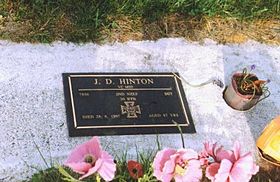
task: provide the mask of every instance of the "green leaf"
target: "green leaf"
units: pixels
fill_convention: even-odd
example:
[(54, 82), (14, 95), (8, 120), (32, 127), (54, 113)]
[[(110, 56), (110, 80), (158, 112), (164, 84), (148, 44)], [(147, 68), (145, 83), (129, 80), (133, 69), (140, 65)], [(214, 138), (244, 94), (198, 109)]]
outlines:
[(99, 175), (97, 173), (96, 178), (96, 182), (101, 182), (101, 179)]
[(64, 178), (63, 179), (63, 180), (71, 182), (81, 182), (81, 181), (74, 178), (61, 166), (58, 166), (58, 169), (60, 173), (64, 176), (66, 177)]

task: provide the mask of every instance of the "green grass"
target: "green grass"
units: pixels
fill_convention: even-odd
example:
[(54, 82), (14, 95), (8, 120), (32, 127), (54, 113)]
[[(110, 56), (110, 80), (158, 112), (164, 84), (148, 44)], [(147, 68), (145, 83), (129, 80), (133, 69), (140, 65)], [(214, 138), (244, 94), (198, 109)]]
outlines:
[(273, 17), (279, 18), (280, 10), (280, 0), (132, 0), (49, 0), (0, 0), (0, 13), (5, 21), (1, 23), (6, 29), (0, 31), (0, 38), (5, 39), (11, 39), (15, 41), (50, 42), (57, 40), (76, 42), (102, 41), (104, 38), (100, 31), (103, 29), (110, 29), (115, 25), (114, 18), (119, 16), (140, 17), (143, 21), (152, 22), (170, 14), (176, 13), (186, 17), (201, 16), (217, 16), (234, 17), (240, 19), (249, 19)]

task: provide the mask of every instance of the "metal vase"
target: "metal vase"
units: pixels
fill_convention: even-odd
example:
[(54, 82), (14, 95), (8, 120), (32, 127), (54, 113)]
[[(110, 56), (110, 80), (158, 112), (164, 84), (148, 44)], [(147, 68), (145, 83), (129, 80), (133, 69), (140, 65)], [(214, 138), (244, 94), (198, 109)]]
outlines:
[(260, 95), (244, 95), (238, 92), (236, 80), (235, 78), (240, 76), (243, 74), (239, 73), (236, 73), (232, 76), (231, 83), (226, 89), (224, 93), (224, 99), (228, 105), (234, 109), (241, 111), (245, 111), (250, 109), (251, 108), (256, 105), (260, 98)]

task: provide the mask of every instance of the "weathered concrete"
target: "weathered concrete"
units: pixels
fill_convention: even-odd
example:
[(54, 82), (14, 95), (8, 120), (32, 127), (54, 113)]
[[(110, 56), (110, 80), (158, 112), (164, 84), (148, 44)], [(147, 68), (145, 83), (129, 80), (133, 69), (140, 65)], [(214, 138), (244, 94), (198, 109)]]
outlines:
[[(206, 81), (213, 77), (217, 77), (228, 84), (231, 74), (236, 70), (241, 70), (245, 66), (256, 64), (256, 72), (260, 78), (271, 80), (269, 87), (272, 94), (269, 98), (262, 102), (255, 108), (247, 112), (237, 112), (226, 105), (222, 97), (223, 89), (211, 84), (197, 89), (184, 84), (186, 94), (192, 113), (197, 133), (192, 135), (188, 134), (184, 135), (187, 146), (198, 150), (202, 149), (202, 142), (206, 140), (217, 141), (229, 148), (235, 140), (239, 140), (246, 151), (255, 149), (255, 140), (267, 122), (280, 113), (280, 48), (261, 44), (254, 42), (238, 45), (218, 45), (214, 42), (208, 40), (203, 44), (186, 42), (182, 39), (162, 39), (156, 42), (130, 42), (122, 44), (105, 45), (101, 46), (93, 44), (78, 45), (62, 43), (55, 43), (50, 45), (38, 44), (19, 44), (2, 41), (0, 43), (0, 166), (0, 180), (11, 181), (16, 181), (26, 178), (38, 170), (33, 168), (46, 168), (35, 146), (36, 144), (49, 163), (51, 159), (56, 162), (63, 161), (71, 149), (76, 145), (89, 139), (89, 137), (75, 138), (68, 138), (64, 101), (62, 78), (61, 73), (66, 72), (79, 72), (154, 71), (177, 71), (188, 81), (195, 84)], [(143, 151), (156, 148), (156, 135), (146, 135), (137, 137), (125, 136), (113, 136), (101, 137), (102, 145), (112, 154), (121, 155), (126, 148), (130, 157), (135, 157), (136, 146)], [(181, 147), (180, 135), (159, 135), (163, 147)]]

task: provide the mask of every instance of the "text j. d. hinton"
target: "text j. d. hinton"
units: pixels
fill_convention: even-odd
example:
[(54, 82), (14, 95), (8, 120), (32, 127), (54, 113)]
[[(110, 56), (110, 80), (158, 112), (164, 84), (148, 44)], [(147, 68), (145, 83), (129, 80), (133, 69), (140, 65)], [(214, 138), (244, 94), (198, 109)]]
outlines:
[(108, 85), (115, 84), (116, 81), (118, 85), (149, 85), (154, 84), (154, 82), (153, 78), (122, 78), (114, 79), (114, 80), (109, 78), (101, 79), (96, 78), (93, 80), (93, 84), (96, 85), (104, 84)]

